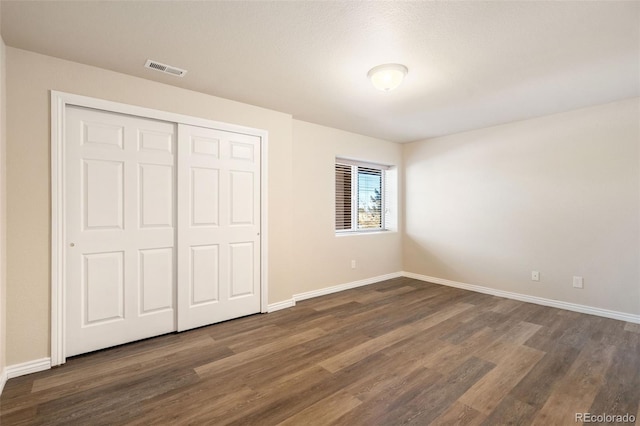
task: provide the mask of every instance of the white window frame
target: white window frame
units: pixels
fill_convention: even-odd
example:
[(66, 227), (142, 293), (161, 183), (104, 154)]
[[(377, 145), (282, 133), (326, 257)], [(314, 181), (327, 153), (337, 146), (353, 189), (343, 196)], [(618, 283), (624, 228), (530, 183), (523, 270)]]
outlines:
[[(388, 211), (386, 196), (387, 192), (386, 184), (387, 186), (386, 172), (391, 166), (354, 160), (337, 157), (334, 163), (334, 180), (335, 178), (335, 164), (347, 165), (351, 167), (351, 229), (336, 229), (335, 219), (336, 209), (336, 197), (334, 193), (334, 230), (337, 235), (347, 235), (383, 232), (389, 231), (386, 218)], [(358, 193), (358, 168), (360, 167), (381, 170), (381, 227), (377, 228), (358, 228), (358, 204), (359, 200)]]

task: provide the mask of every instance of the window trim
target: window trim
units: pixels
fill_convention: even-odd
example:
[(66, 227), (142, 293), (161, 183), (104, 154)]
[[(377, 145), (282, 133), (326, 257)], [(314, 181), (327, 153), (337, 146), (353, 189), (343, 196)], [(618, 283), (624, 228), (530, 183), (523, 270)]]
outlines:
[[(387, 194), (387, 186), (386, 172), (391, 166), (374, 163), (336, 157), (334, 163), (334, 183), (336, 178), (336, 165), (345, 165), (351, 167), (351, 227), (348, 229), (336, 229), (337, 211), (337, 193), (334, 193), (334, 231), (337, 236), (360, 234), (367, 234), (388, 232), (387, 223), (387, 202), (386, 198)], [(381, 185), (380, 186), (381, 208), (381, 226), (376, 228), (358, 228), (358, 206), (359, 202), (358, 191), (358, 169), (359, 167), (380, 170)]]

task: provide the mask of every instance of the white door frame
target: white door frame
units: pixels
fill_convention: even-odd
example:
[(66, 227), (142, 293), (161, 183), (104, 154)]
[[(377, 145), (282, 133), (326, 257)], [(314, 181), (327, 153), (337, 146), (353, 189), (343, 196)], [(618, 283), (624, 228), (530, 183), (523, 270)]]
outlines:
[(64, 153), (66, 106), (78, 106), (176, 123), (209, 128), (257, 136), (261, 137), (261, 209), (260, 271), (261, 313), (267, 312), (268, 300), (268, 271), (267, 180), (268, 131), (146, 108), (51, 90), (51, 299), (51, 366), (62, 365), (66, 360), (65, 337), (65, 250), (66, 245), (64, 224), (65, 220), (65, 175)]

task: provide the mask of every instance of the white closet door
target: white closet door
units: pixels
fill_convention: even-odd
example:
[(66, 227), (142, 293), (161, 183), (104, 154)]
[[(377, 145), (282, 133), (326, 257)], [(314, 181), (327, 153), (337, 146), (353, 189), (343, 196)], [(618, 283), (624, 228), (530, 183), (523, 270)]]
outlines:
[(184, 125), (179, 125), (178, 202), (178, 330), (184, 330), (259, 312), (260, 306), (260, 137)]
[(169, 332), (175, 331), (175, 185), (174, 166), (176, 124), (88, 109), (69, 107), (66, 112), (65, 173), (65, 234), (66, 281), (65, 285), (66, 321), (66, 357)]

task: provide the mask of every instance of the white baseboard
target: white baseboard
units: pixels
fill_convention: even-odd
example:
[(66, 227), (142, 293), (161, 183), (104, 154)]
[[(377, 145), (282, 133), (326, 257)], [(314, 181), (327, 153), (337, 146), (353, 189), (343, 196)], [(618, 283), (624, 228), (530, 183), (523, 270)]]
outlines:
[(346, 290), (379, 282), (403, 276), (399, 271), (395, 273), (387, 274), (352, 282), (324, 288), (303, 293), (295, 294), (293, 296), (293, 301), (300, 301), (312, 298), (326, 295)]
[(326, 295), (395, 278), (402, 276), (423, 281), (500, 297), (582, 313), (594, 315), (633, 323), (640, 324), (640, 315), (638, 315), (567, 302), (495, 289), (488, 287), (460, 282), (408, 272), (402, 271), (329, 287), (293, 295), (292, 299), (287, 300), (268, 305), (268, 312), (273, 312), (295, 306), (296, 302), (312, 298)]
[(44, 358), (36, 360), (30, 361), (24, 363), (8, 366), (5, 368), (5, 373), (7, 380), (13, 378), (37, 372), (47, 370), (51, 368), (51, 358)]
[(636, 315), (578, 304), (522, 294), (495, 289), (478, 285), (470, 284), (403, 271), (401, 275), (405, 277), (416, 279), (422, 281), (454, 287), (472, 291), (516, 300), (546, 306), (614, 319), (632, 323), (636, 323), (640, 324), (640, 315)]
[(350, 289), (375, 283), (390, 279), (397, 278), (403, 275), (399, 272), (387, 274), (352, 282), (324, 288), (307, 292), (296, 294), (290, 299), (268, 305), (267, 312), (269, 313), (295, 306), (297, 301), (300, 301), (312, 298), (330, 294)]
[(0, 371), (0, 395), (1, 395), (7, 380), (7, 377), (5, 369), (2, 369), (2, 371)]
[(267, 308), (267, 312), (269, 313), (295, 306), (295, 301), (294, 298), (282, 301), (271, 304), (269, 304)]

